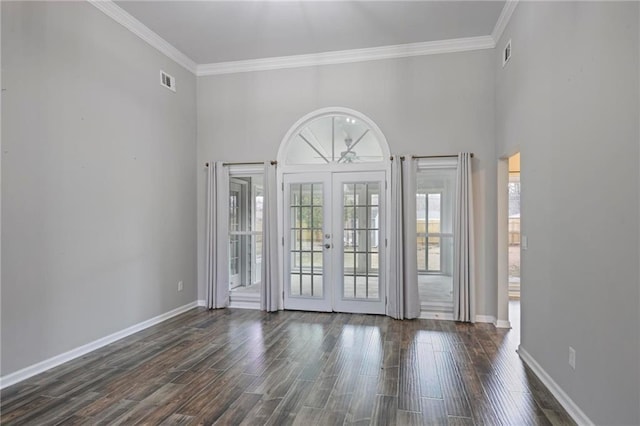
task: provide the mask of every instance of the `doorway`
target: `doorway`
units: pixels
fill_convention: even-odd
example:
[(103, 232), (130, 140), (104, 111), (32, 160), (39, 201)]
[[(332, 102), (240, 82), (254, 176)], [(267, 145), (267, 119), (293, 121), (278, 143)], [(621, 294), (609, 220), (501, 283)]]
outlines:
[(508, 191), (509, 196), (508, 201), (508, 260), (509, 270), (508, 274), (509, 286), (509, 301), (520, 301), (521, 282), (520, 267), (521, 242), (520, 221), (520, 194), (521, 190), (520, 177), (520, 153), (516, 153), (508, 159), (509, 172)]
[(309, 114), (299, 120), (286, 134), (278, 152), (278, 178), (281, 189), (279, 201), (279, 235), (282, 240), (281, 265), (284, 309), (381, 314), (386, 313), (386, 252), (388, 220), (388, 176), (390, 171), (389, 148), (382, 132), (369, 118), (356, 111), (344, 108), (325, 108)]
[(417, 165), (416, 182), (416, 220), (417, 242), (418, 287), (421, 306), (421, 317), (428, 318), (453, 319), (453, 251), (454, 231), (453, 220), (455, 201), (457, 159), (425, 159), (419, 161)]
[[(521, 210), (520, 199), (521, 193), (520, 172), (521, 156), (518, 152), (510, 156), (499, 159), (497, 173), (498, 194), (497, 201), (498, 248), (497, 268), (498, 272), (498, 315), (495, 326), (502, 328), (511, 328), (513, 324), (520, 324), (520, 300), (523, 283), (521, 271), (521, 250), (526, 249), (526, 241), (521, 234)], [(525, 244), (521, 246), (521, 242)]]
[(297, 173), (283, 175), (285, 209), (284, 228), (290, 235), (285, 240), (284, 309), (385, 314), (384, 246), (380, 243), (385, 241), (385, 172), (373, 172), (353, 172)]
[(229, 219), (228, 223), (229, 239), (229, 283), (230, 299), (232, 303), (242, 300), (245, 302), (254, 301), (259, 298), (262, 262), (263, 175), (260, 168), (251, 169), (246, 167), (238, 169), (230, 164), (229, 169)]

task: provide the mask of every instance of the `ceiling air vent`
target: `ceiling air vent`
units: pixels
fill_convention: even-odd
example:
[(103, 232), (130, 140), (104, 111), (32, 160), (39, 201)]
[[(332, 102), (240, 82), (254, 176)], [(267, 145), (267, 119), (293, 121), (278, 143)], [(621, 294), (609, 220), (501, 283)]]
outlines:
[(505, 46), (503, 53), (503, 59), (502, 66), (504, 67), (510, 59), (511, 57), (511, 40), (509, 40)]
[(161, 85), (169, 89), (174, 92), (176, 92), (175, 83), (175, 78), (171, 76), (165, 72), (161, 70), (160, 73), (161, 80), (160, 81)]

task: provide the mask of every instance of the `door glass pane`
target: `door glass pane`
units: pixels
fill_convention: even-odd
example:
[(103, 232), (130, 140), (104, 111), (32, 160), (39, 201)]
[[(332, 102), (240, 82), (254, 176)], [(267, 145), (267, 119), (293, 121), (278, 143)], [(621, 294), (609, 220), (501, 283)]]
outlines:
[(322, 298), (323, 290), (322, 270), (324, 252), (323, 241), (324, 230), (323, 213), (323, 183), (289, 184), (291, 205), (289, 222), (291, 227), (290, 260), (290, 285), (289, 294), (293, 296), (314, 297)]
[(293, 274), (293, 272), (290, 276), (290, 287), (291, 295), (300, 295), (300, 275), (298, 274)]
[(302, 250), (310, 250), (311, 248), (311, 238), (312, 234), (311, 230), (307, 229), (302, 229), (300, 230), (301, 240), (301, 246)]
[(313, 275), (313, 295), (318, 297), (322, 297), (323, 295), (323, 275), (318, 274), (314, 274), (316, 275)]
[(312, 205), (311, 204), (311, 196), (312, 184), (302, 184), (301, 187), (301, 194), (300, 198), (301, 202), (301, 205), (306, 206)]
[(344, 299), (354, 299), (379, 300), (379, 259), (378, 255), (379, 235), (379, 207), (380, 185), (376, 182), (344, 183), (342, 188), (343, 198), (343, 224), (342, 234), (344, 258), (344, 279), (342, 295)]

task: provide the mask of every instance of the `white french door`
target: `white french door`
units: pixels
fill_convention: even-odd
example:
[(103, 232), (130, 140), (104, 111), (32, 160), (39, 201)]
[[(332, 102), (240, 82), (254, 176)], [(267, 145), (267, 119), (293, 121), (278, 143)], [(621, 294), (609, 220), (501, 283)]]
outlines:
[(384, 248), (385, 244), (385, 172), (375, 172), (327, 172), (283, 175), (284, 191), (284, 297), (285, 309), (385, 314)]

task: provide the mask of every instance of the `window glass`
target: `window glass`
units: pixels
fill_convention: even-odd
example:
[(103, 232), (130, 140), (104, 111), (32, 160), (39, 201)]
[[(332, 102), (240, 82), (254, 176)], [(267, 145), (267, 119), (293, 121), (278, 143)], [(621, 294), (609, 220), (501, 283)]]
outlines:
[(294, 139), (288, 146), (288, 151), (286, 157), (286, 163), (291, 165), (314, 164), (341, 164), (371, 162), (378, 162), (384, 160), (383, 151), (379, 141), (372, 130), (360, 119), (344, 114), (336, 114), (320, 117), (310, 122), (295, 135)]

